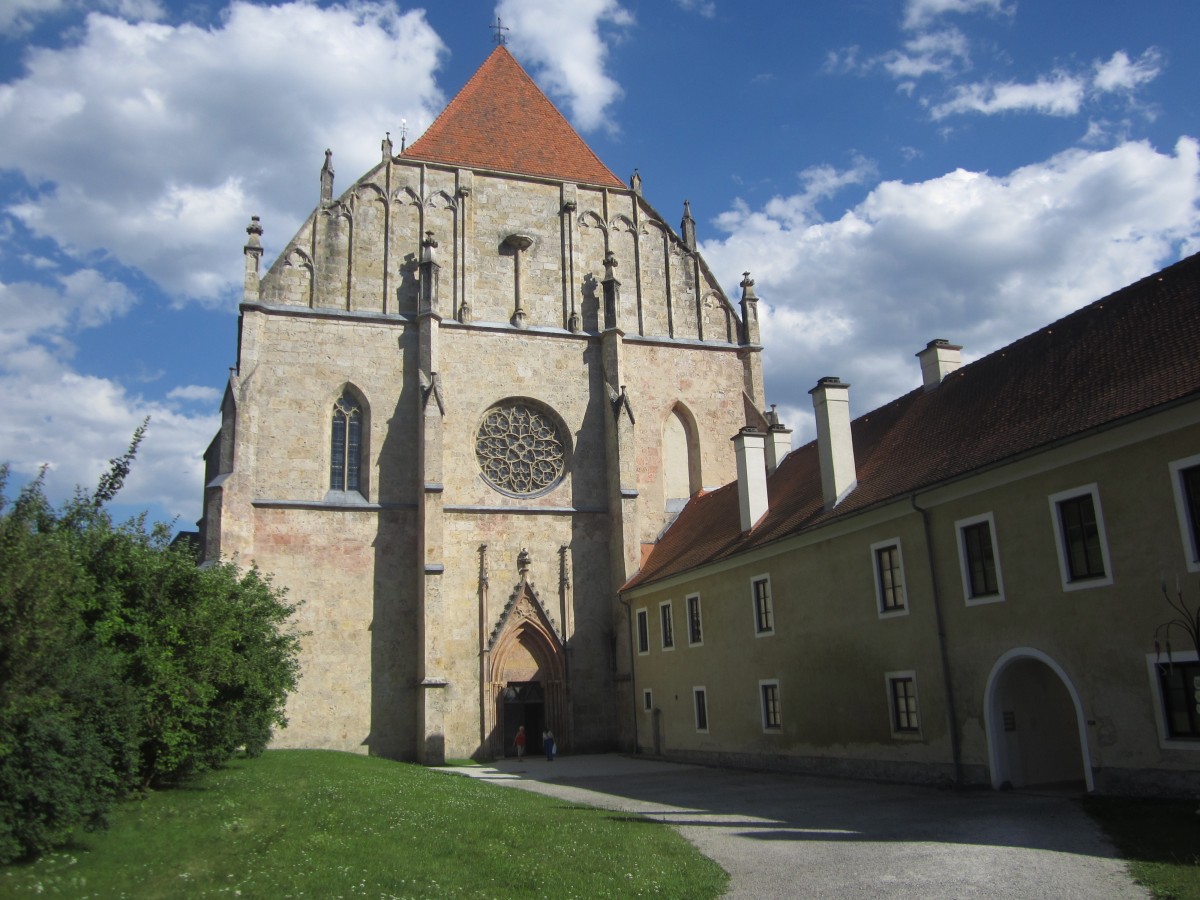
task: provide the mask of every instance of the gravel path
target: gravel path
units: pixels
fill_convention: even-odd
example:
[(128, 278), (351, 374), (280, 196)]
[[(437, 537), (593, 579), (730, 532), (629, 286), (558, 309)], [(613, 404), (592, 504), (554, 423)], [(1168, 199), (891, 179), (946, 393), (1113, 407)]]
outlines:
[(668, 823), (732, 875), (727, 897), (859, 900), (869, 898), (1038, 898), (1093, 900), (1144, 900), (1151, 895), (1134, 883), (1097, 826), (1068, 797), (1045, 794), (946, 790), (692, 766), (613, 755), (561, 757), (551, 764), (538, 757), (446, 771), (605, 808), (639, 814)]

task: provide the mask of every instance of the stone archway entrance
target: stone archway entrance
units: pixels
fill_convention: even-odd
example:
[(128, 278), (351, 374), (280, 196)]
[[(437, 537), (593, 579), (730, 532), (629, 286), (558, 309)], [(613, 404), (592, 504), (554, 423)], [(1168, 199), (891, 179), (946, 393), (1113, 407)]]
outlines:
[(541, 736), (546, 723), (544, 693), (541, 682), (508, 682), (501, 692), (501, 716), (503, 724), (503, 744), (505, 756), (514, 755), (514, 744), (518, 729), (524, 727), (527, 737), (527, 753), (537, 753), (542, 751)]
[(1076, 786), (1091, 791), (1094, 787), (1084, 716), (1077, 692), (1064, 671), (1053, 659), (1040, 651), (1029, 648), (1019, 648), (1004, 654), (994, 666), (988, 680), (985, 698), (985, 720), (992, 785), (996, 788), (1047, 785)]
[(542, 750), (541, 732), (548, 727), (554, 733), (559, 750), (569, 748), (570, 724), (567, 712), (566, 672), (563, 645), (551, 621), (528, 583), (523, 581), (506, 607), (497, 626), (489, 647), (489, 665), (490, 703), (484, 714), (489, 718), (487, 749), (492, 757), (515, 755), (514, 740), (519, 727), (524, 726), (527, 737), (526, 753), (536, 753)]

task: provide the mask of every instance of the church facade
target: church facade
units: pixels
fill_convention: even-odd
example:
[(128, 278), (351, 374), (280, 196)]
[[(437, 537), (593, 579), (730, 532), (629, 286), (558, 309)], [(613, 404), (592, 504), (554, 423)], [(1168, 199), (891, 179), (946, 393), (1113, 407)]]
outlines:
[(265, 273), (257, 218), (247, 230), (245, 285), (239, 320), (237, 361), (224, 394), (221, 429), (208, 450), (201, 541), (204, 558), (258, 565), (301, 602), (302, 676), (275, 745), (334, 748), (437, 763), (447, 757), (504, 755), (520, 725), (535, 739), (549, 727), (564, 750), (597, 750), (632, 744), (629, 624), (617, 591), (639, 569), (643, 545), (653, 542), (691, 495), (735, 477), (731, 436), (747, 425), (765, 426), (757, 310), (752, 280), (736, 304), (728, 299), (696, 250), (695, 225), (687, 208), (678, 234), (643, 198), (637, 174), (628, 186), (604, 166), (501, 45), (421, 137), (399, 153), (385, 139), (379, 164), (337, 195), (330, 153), (320, 174), (319, 205)]

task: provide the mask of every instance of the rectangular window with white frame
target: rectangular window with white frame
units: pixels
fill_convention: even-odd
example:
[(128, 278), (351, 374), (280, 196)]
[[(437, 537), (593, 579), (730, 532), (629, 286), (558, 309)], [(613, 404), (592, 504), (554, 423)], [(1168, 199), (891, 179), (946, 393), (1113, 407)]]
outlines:
[(755, 628), (755, 634), (759, 637), (773, 635), (775, 631), (775, 620), (770, 580), (768, 575), (760, 575), (752, 579), (752, 597)]
[(894, 737), (912, 737), (920, 735), (920, 724), (915, 672), (911, 671), (885, 673), (885, 679), (887, 687), (891, 730)]
[(964, 595), (967, 606), (1004, 601), (1002, 572), (1000, 566), (994, 518), (991, 512), (955, 522)]
[(1095, 483), (1054, 494), (1049, 498), (1063, 589), (1069, 591), (1109, 585), (1113, 582), (1106, 532), (1097, 485)]
[(881, 619), (908, 614), (908, 606), (900, 538), (892, 538), (871, 545), (871, 551), (877, 603), (877, 610)]
[(701, 602), (699, 593), (686, 597), (686, 602), (688, 629), (688, 642), (690, 647), (701, 646), (703, 642), (703, 635), (701, 611)]
[(653, 708), (653, 698), (651, 689), (643, 689), (643, 711), (650, 712)]
[(1169, 468), (1177, 510), (1187, 569), (1193, 572), (1200, 572), (1200, 454), (1170, 463)]
[(1159, 731), (1159, 745), (1165, 749), (1200, 750), (1200, 659), (1195, 651), (1175, 651), (1169, 657), (1165, 654), (1148, 654), (1146, 658), (1154, 709)]
[(671, 601), (665, 601), (659, 604), (660, 611), (661, 633), (661, 644), (663, 650), (670, 650), (674, 648), (672, 605)]
[(695, 723), (696, 731), (702, 733), (707, 733), (709, 729), (706, 696), (706, 689), (702, 686), (693, 688)]
[(779, 681), (776, 679), (759, 681), (759, 687), (763, 730), (767, 733), (776, 733), (782, 731), (781, 703)]
[(648, 609), (642, 608), (636, 611), (638, 655), (644, 655), (649, 653), (649, 642)]

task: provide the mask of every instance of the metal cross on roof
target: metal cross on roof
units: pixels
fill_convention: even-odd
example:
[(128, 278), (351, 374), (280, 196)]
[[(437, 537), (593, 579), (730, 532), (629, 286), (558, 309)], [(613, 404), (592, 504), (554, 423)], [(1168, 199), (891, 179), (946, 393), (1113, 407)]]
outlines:
[(488, 26), (495, 31), (495, 40), (498, 45), (502, 46), (507, 42), (503, 32), (509, 31), (510, 28), (502, 25), (502, 21), (497, 15), (496, 24)]

